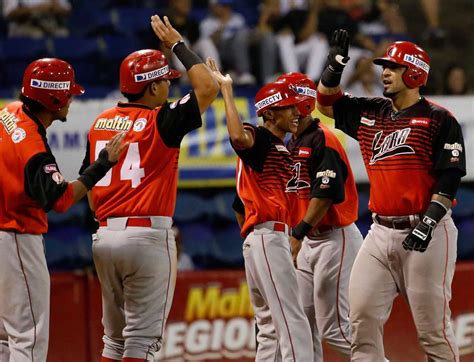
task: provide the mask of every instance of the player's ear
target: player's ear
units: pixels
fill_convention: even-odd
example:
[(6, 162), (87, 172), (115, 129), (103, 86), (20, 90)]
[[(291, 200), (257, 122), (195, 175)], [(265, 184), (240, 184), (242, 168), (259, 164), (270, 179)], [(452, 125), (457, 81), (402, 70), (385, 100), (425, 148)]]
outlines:
[(264, 121), (273, 120), (275, 115), (274, 114), (273, 110), (269, 109), (268, 109), (264, 111), (262, 115)]

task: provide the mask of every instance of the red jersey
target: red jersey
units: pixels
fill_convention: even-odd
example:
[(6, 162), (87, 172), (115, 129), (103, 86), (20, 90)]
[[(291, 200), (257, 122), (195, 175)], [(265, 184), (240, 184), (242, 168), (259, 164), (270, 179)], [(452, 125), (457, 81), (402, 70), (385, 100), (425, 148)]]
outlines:
[(245, 123), (244, 127), (252, 132), (254, 136), (254, 145), (249, 149), (235, 149), (238, 156), (237, 167), (237, 192), (245, 208), (245, 221), (240, 233), (245, 237), (251, 231), (254, 225), (269, 221), (278, 221), (290, 225), (291, 221), (291, 197), (288, 193), (287, 184), (292, 175), (292, 159), (290, 153), (280, 138), (277, 137), (264, 127), (258, 127)]
[(297, 189), (298, 197), (297, 207), (294, 213), (293, 225), (298, 224), (305, 215), (311, 198), (329, 198), (334, 202), (316, 227), (327, 226), (335, 226), (340, 227), (349, 225), (357, 220), (358, 212), (358, 196), (353, 174), (345, 151), (338, 139), (329, 129), (318, 121), (313, 121), (298, 138), (292, 138), (287, 147), (291, 151), (295, 166), (294, 176), (292, 186)]
[(452, 168), (460, 169), (462, 175), (466, 174), (464, 143), (460, 126), (452, 114), (445, 109), (422, 98), (415, 104), (398, 112), (393, 109), (391, 100), (382, 98), (354, 98), (346, 95), (337, 101), (333, 106), (336, 127), (356, 139), (359, 143), (371, 186), (369, 205), (371, 211), (384, 216), (400, 216), (424, 213), (430, 202), (436, 180), (437, 171)]
[(137, 216), (173, 216), (175, 208), (177, 190), (179, 149), (182, 139), (188, 132), (201, 126), (202, 122), (198, 104), (195, 96), (192, 92), (179, 100), (154, 109), (140, 104), (130, 103), (120, 103), (115, 107), (105, 111), (97, 117), (89, 131), (88, 142), (88, 151), (82, 169), (95, 160), (107, 142), (118, 132), (127, 132), (124, 142), (129, 142), (128, 150), (125, 150), (118, 162), (92, 189), (92, 194), (97, 220), (104, 220), (110, 217)]
[[(11, 230), (19, 233), (40, 234), (46, 233), (48, 228), (46, 212), (52, 209), (63, 211), (72, 204), (72, 187), (64, 179), (60, 173), (59, 168), (46, 140), (46, 131), (42, 123), (20, 102), (12, 102), (0, 111), (0, 168), (2, 172), (0, 179), (0, 230)], [(65, 206), (63, 198), (67, 199)]]

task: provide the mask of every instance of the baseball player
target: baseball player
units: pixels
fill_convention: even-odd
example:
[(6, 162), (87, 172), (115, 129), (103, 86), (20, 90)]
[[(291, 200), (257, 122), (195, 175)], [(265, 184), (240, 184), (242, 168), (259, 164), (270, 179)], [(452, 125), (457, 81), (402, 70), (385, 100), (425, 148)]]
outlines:
[(85, 163), (92, 162), (105, 143), (117, 132), (125, 131), (129, 146), (124, 158), (120, 160), (116, 168), (102, 179), (92, 191), (91, 204), (100, 226), (93, 244), (93, 257), (102, 289), (104, 337), (104, 347), (101, 361), (149, 361), (161, 347), (164, 327), (171, 307), (176, 282), (177, 260), (175, 240), (171, 227), (176, 201), (179, 153), (181, 141), (186, 134), (202, 125), (201, 115), (208, 107), (217, 95), (218, 87), (211, 72), (196, 54), (187, 48), (180, 35), (172, 26), (166, 16), (163, 21), (155, 14), (151, 22), (154, 31), (164, 45), (171, 49), (185, 67), (193, 88), (191, 92), (173, 103), (167, 103), (170, 80), (180, 76), (179, 72), (170, 68), (165, 57), (160, 51), (147, 49), (133, 52), (124, 59), (120, 68), (120, 90), (129, 102), (121, 103), (99, 115), (90, 128), (88, 139), (89, 145)]
[(461, 178), (466, 172), (463, 138), (460, 125), (449, 111), (420, 96), (420, 87), (426, 84), (430, 67), (430, 58), (425, 51), (413, 43), (404, 41), (394, 43), (389, 46), (384, 57), (375, 59), (374, 63), (383, 67), (382, 78), (385, 98), (356, 98), (342, 94), (339, 84), (343, 69), (348, 60), (348, 33), (341, 29), (333, 34), (327, 67), (323, 72), (318, 88), (318, 110), (335, 119), (335, 125), (359, 142), (371, 186), (369, 205), (374, 221), (354, 263), (349, 285), (350, 317), (352, 325), (352, 360), (357, 361), (379, 361), (383, 359), (383, 326), (389, 316), (394, 298), (400, 293), (410, 307), (417, 330), (419, 341), (430, 361), (458, 361), (458, 351), (450, 321), (451, 284), (455, 268), (457, 230), (451, 218), (451, 208)]
[(363, 239), (360, 232), (354, 223), (358, 214), (358, 196), (351, 167), (344, 149), (334, 134), (317, 119), (313, 119), (311, 115), (316, 103), (316, 85), (308, 76), (301, 73), (294, 72), (281, 75), (278, 80), (293, 84), (304, 100), (298, 104), (300, 116), (297, 131), (289, 142), (288, 149), (292, 154), (295, 164), (292, 186), (298, 194), (298, 204), (293, 225), (291, 241), (293, 256), (296, 262), (298, 282), (304, 308), (312, 328), (314, 344), (314, 361), (323, 361), (321, 338), (338, 352), (344, 360), (349, 361), (351, 353), (351, 334), (349, 318), (348, 286), (351, 269)]
[(257, 115), (262, 117), (264, 121), (263, 126), (256, 127), (247, 123), (241, 123), (233, 98), (232, 80), (229, 75), (223, 76), (218, 70), (214, 61), (210, 59), (208, 63), (220, 85), (225, 104), (227, 125), (232, 146), (238, 155), (237, 172), (237, 192), (244, 206), (245, 220), (240, 232), (244, 238), (243, 251), (247, 281), (259, 331), (257, 337), (258, 345), (256, 361), (270, 361), (277, 360), (281, 357), (286, 361), (313, 361), (311, 331), (298, 294), (296, 274), (292, 261), (288, 236), (291, 219), (292, 194), (288, 187), (292, 174), (293, 162), (291, 156), (282, 140), (287, 132), (296, 132), (299, 112), (296, 105), (301, 99), (291, 86), (282, 82), (269, 83), (261, 88), (256, 95), (256, 103)]
[(25, 70), (20, 100), (6, 105), (0, 112), (0, 168), (2, 172), (0, 185), (0, 361), (30, 362), (45, 362), (47, 357), (49, 330), (50, 281), (44, 251), (44, 241), (42, 235), (48, 228), (46, 212), (52, 209), (62, 213), (84, 196), (90, 188), (104, 176), (116, 161), (126, 144), (121, 144), (125, 135), (119, 134), (108, 142), (96, 161), (86, 168), (79, 179), (71, 182), (65, 181), (47, 143), (46, 130), (55, 120), (65, 121), (73, 95), (83, 95), (84, 89), (75, 82), (74, 69), (66, 62), (60, 59), (47, 58), (34, 61)]

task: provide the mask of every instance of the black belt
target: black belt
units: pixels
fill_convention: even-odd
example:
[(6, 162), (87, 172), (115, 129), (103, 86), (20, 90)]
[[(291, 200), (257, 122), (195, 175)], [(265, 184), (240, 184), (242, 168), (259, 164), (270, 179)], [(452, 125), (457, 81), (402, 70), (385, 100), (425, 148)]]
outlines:
[(410, 229), (416, 226), (419, 220), (419, 216), (415, 215), (412, 217), (407, 216), (388, 218), (374, 214), (373, 218), (374, 222), (383, 226), (390, 228), (399, 230)]

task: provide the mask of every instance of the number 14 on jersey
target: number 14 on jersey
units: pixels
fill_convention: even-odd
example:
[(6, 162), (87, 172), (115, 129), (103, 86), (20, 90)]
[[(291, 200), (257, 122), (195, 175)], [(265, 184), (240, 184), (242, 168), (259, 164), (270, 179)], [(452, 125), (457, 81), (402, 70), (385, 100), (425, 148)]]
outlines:
[[(136, 141), (135, 143), (130, 143), (128, 148), (127, 153), (120, 168), (120, 180), (131, 180), (131, 187), (135, 188), (141, 183), (141, 179), (145, 176), (145, 172), (144, 168), (140, 168), (140, 160), (139, 145)], [(109, 186), (111, 182), (112, 178), (112, 172), (117, 172), (117, 167), (114, 167), (107, 172), (107, 174), (94, 186)], [(106, 145), (108, 141), (106, 140), (96, 141), (95, 152), (95, 159), (97, 159), (100, 152)]]

